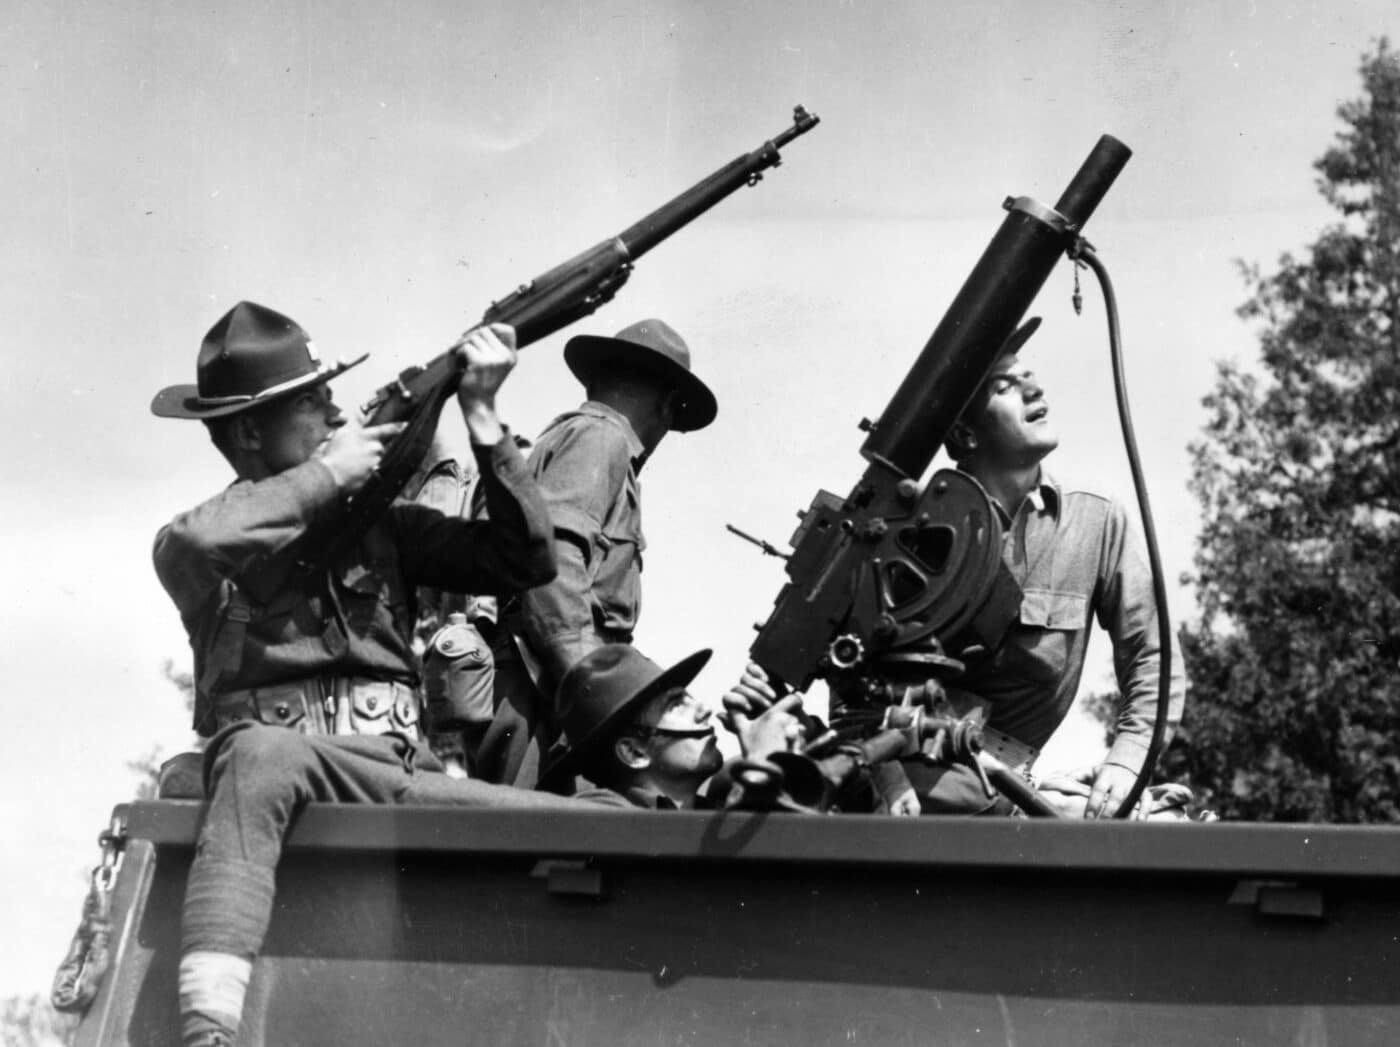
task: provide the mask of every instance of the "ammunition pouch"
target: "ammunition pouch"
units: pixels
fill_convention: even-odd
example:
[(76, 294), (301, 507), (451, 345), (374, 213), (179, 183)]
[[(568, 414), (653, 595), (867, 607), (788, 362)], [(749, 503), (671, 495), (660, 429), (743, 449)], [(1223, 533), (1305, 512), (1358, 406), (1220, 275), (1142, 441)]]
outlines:
[(403, 684), (392, 682), (350, 680), (340, 682), (345, 685), (336, 696), (336, 710), (333, 717), (334, 733), (370, 735), (397, 733), (419, 739), (419, 697), (415, 690)]
[(315, 678), (283, 684), (252, 688), (213, 696), (211, 700), (217, 725), (221, 729), (235, 722), (250, 721), (297, 730), (303, 733), (323, 735), (373, 735), (396, 733), (419, 740), (419, 696), (414, 689), (401, 682), (338, 678)]

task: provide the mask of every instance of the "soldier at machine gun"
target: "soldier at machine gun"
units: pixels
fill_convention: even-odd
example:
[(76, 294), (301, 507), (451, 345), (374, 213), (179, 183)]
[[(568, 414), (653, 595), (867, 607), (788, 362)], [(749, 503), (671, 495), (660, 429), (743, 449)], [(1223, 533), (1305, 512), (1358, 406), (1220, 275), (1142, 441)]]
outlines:
[(607, 644), (594, 649), (569, 669), (561, 681), (558, 697), (563, 735), (550, 750), (541, 772), (540, 789), (571, 793), (579, 776), (599, 788), (586, 796), (593, 801), (654, 810), (776, 805), (777, 794), (756, 795), (741, 778), (744, 765), (796, 749), (803, 727), (794, 712), (800, 704), (800, 694), (769, 702), (751, 717), (741, 712), (724, 719), (737, 738), (743, 757), (726, 764), (717, 744), (714, 712), (686, 689), (712, 656), (710, 649), (701, 650), (664, 669), (628, 644)]
[[(993, 793), (977, 760), (910, 750), (868, 763), (876, 810), (899, 814), (1008, 814), (1018, 807), (1028, 813), (1094, 818), (1110, 815), (1128, 794), (1142, 766), (1153, 729), (1160, 656), (1157, 611), (1141, 535), (1126, 508), (1116, 500), (1051, 478), (1042, 462), (1060, 444), (1043, 387), (1019, 353), (1041, 321), (1032, 318), (1003, 344), (986, 378), (948, 432), (944, 447), (959, 469), (983, 491), (1000, 524), (1000, 560), (1012, 583), (1009, 622), (998, 641), (980, 652), (971, 647), (957, 663), (935, 652), (922, 657), (948, 666), (942, 681), (925, 683), (918, 699), (974, 730), (979, 747), (1027, 781), (1039, 752), (1069, 711), (1080, 683), (1091, 626), (1095, 617), (1110, 637), (1121, 696), (1113, 744), (1099, 765), (1045, 779), (1034, 798), (1003, 777), (1000, 797)], [(852, 723), (870, 716), (866, 679), (836, 672), (829, 678), (834, 721)], [(752, 665), (739, 685), (725, 697), (729, 709), (751, 715), (768, 706), (776, 695), (762, 670)], [(1154, 787), (1136, 810), (1138, 817), (1177, 817), (1189, 793), (1178, 786)], [(1184, 704), (1184, 681), (1179, 659), (1174, 662), (1167, 732), (1179, 723)], [(920, 679), (919, 658), (913, 658), (909, 681)], [(950, 482), (942, 472), (932, 482)]]
[[(992, 722), (975, 733), (1001, 763), (1026, 767), (1069, 707), (1082, 667), (1084, 637), (1095, 613), (1114, 636), (1116, 661), (1126, 698), (1114, 747), (1088, 781), (1064, 785), (1087, 798), (1088, 815), (1126, 817), (1136, 811), (1168, 726), (1180, 715), (1181, 687), (1173, 694), (1165, 591), (1152, 543), (1143, 542), (1152, 567), (1136, 574), (1126, 515), (1103, 499), (1055, 487), (1042, 478), (1039, 464), (1055, 443), (1040, 389), (1008, 356), (1035, 328), (1021, 322), (1057, 263), (1067, 255), (1094, 271), (1104, 288), (1123, 427), (1147, 536), (1152, 530), (1123, 398), (1116, 308), (1105, 269), (1082, 231), (1132, 153), (1122, 142), (1102, 135), (1053, 207), (1026, 196), (1003, 198), (1003, 221), (877, 420), (862, 420), (864, 471), (845, 497), (821, 489), (800, 518), (785, 569), (788, 578), (750, 648), (750, 657), (774, 682), (800, 691), (822, 678), (832, 691), (832, 727), (857, 739), (917, 710), (944, 718), (951, 687), (981, 697), (963, 700), (969, 714), (981, 710)], [(985, 787), (972, 791), (946, 755), (925, 750), (879, 771), (885, 807), (932, 813), (988, 808)], [(952, 446), (966, 468), (941, 470), (920, 483), (941, 446)], [(1158, 674), (1156, 715), (1145, 718), (1140, 685), (1150, 665)], [(1140, 601), (1137, 582), (1150, 577), (1151, 597)]]
[[(960, 470), (977, 480), (990, 498), (1003, 526), (1002, 560), (1022, 591), (1019, 612), (998, 647), (949, 684), (949, 697), (956, 712), (983, 716), (987, 730), (999, 732), (1003, 754), (1014, 753), (1009, 762), (1027, 769), (1070, 710), (1080, 681), (1092, 622), (1096, 618), (1110, 637), (1120, 698), (1113, 742), (1102, 762), (1069, 780), (1059, 777), (1042, 784), (1060, 794), (1064, 808), (1092, 819), (1109, 814), (1126, 798), (1142, 766), (1153, 728), (1160, 655), (1157, 618), (1148, 563), (1135, 519), (1118, 500), (1051, 478), (1042, 462), (1060, 443), (1044, 388), (1021, 358), (1021, 349), (1040, 324), (1032, 318), (1006, 343), (977, 395), (950, 429), (945, 448)], [(955, 784), (966, 772), (954, 771), (952, 780), (918, 761), (904, 761), (908, 783), (886, 783), (913, 789), (924, 801), (958, 811), (981, 795)], [(1186, 689), (1179, 657), (1174, 666), (1167, 732), (1181, 721)]]
[[(1000, 792), (1041, 817), (1057, 812), (1009, 768), (980, 750), (978, 728), (944, 715), (928, 715), (912, 707), (887, 717), (887, 728), (869, 740), (839, 742), (835, 734), (801, 712), (801, 694), (778, 696), (761, 667), (751, 663), (724, 698), (720, 717), (686, 689), (710, 658), (710, 650), (700, 650), (665, 670), (628, 644), (608, 644), (594, 649), (566, 672), (558, 691), (562, 735), (546, 756), (539, 789), (573, 795), (581, 777), (591, 788), (579, 794), (596, 803), (653, 810), (698, 809), (779, 810), (806, 813), (859, 810), (870, 790), (862, 771), (908, 754), (927, 750), (971, 766), (989, 797)], [(722, 721), (738, 740), (740, 756), (725, 762), (716, 741), (715, 720)]]

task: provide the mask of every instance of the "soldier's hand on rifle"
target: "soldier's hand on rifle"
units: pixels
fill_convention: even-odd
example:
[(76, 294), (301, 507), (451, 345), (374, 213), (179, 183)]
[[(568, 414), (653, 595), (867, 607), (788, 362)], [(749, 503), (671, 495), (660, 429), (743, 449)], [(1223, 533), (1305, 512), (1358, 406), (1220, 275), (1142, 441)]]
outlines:
[(406, 422), (389, 423), (373, 426), (365, 426), (363, 412), (357, 412), (353, 417), (345, 418), (314, 453), (330, 471), (339, 491), (345, 494), (355, 493), (364, 485), (383, 457), (387, 444), (405, 428)]
[(510, 325), (498, 323), (470, 329), (454, 347), (465, 365), (457, 390), (458, 399), (472, 442), (485, 446), (496, 443), (504, 434), (495, 410), (496, 393), (516, 363), (515, 330)]

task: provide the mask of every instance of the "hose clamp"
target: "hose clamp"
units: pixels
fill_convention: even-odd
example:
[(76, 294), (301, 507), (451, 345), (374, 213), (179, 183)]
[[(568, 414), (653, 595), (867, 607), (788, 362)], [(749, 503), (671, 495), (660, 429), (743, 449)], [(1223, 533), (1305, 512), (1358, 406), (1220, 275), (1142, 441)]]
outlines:
[(1002, 204), (1005, 211), (1012, 212), (1019, 212), (1027, 215), (1050, 227), (1055, 232), (1064, 236), (1074, 236), (1078, 231), (1078, 226), (1053, 208), (1045, 205), (1028, 196), (1014, 197), (1007, 196)]

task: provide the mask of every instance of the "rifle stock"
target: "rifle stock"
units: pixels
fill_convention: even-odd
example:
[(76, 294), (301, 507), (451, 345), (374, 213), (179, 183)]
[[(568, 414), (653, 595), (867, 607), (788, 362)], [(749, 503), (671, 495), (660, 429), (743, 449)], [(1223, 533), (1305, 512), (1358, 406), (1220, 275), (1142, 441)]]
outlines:
[[(817, 125), (820, 119), (799, 105), (794, 109), (792, 125), (751, 152), (743, 154), (622, 231), (541, 274), (494, 303), (485, 311), (480, 324), (505, 323), (515, 327), (517, 348), (523, 348), (596, 311), (615, 296), (641, 256), (743, 186), (756, 185), (765, 169), (781, 164), (780, 148)], [(407, 427), (393, 442), (376, 472), (346, 503), (333, 525), (320, 534), (306, 536), (298, 545), (297, 566), (304, 572), (319, 572), (350, 548), (390, 505), (421, 463), (430, 445), (443, 406), (455, 390), (462, 368), (455, 345), (425, 365), (404, 369), (394, 381), (378, 389), (362, 408), (369, 424), (408, 422)], [(281, 583), (264, 577), (255, 588), (265, 590)]]

